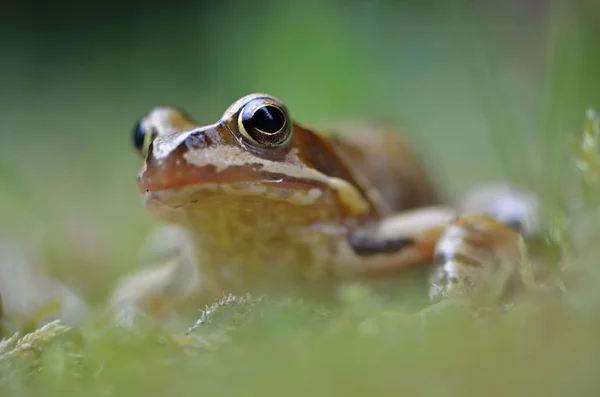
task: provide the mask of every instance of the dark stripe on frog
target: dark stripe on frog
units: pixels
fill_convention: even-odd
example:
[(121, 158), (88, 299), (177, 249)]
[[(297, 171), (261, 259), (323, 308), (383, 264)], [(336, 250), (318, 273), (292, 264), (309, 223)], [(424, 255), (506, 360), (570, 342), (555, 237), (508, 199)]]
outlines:
[(364, 256), (375, 255), (381, 253), (389, 253), (399, 251), (407, 247), (415, 244), (414, 240), (410, 238), (384, 239), (373, 237), (352, 235), (347, 238), (347, 241), (357, 255)]
[(435, 256), (434, 263), (437, 265), (442, 265), (449, 261), (454, 261), (467, 266), (476, 267), (480, 267), (481, 265), (477, 260), (470, 258), (464, 254), (458, 253), (439, 252)]

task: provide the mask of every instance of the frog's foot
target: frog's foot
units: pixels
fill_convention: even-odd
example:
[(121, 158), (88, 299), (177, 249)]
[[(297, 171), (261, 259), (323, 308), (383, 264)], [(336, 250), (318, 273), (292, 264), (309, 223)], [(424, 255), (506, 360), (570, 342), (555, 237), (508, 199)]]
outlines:
[(120, 281), (110, 299), (109, 306), (110, 311), (114, 314), (116, 323), (125, 326), (131, 326), (141, 314), (156, 317), (166, 316), (173, 313), (172, 309), (182, 304), (194, 294), (201, 286), (200, 278), (196, 266), (183, 257), (171, 258), (166, 264), (130, 275)]
[(140, 255), (140, 263), (150, 266), (135, 273), (123, 277), (118, 283), (108, 303), (110, 315), (118, 325), (130, 327), (138, 320), (147, 317), (155, 318), (170, 315), (174, 312), (174, 308), (188, 299), (194, 293), (202, 287), (197, 264), (191, 250), (192, 244), (190, 238), (185, 229), (177, 225), (168, 224), (158, 228), (147, 238)]
[(379, 228), (351, 236), (346, 240), (355, 257), (360, 259), (352, 263), (361, 275), (369, 277), (385, 276), (421, 266), (430, 266), (429, 290), (430, 300), (436, 301), (449, 295), (466, 296), (470, 299), (499, 301), (520, 285), (521, 251), (522, 238), (520, 233), (507, 225), (487, 215), (471, 214), (457, 217), (453, 210), (439, 207), (432, 207), (401, 214), (385, 221)]
[(476, 214), (463, 215), (447, 227), (437, 243), (435, 251), (435, 266), (430, 276), (430, 286), (429, 295), (432, 302), (449, 297), (467, 297), (473, 301), (477, 301), (477, 306), (493, 305), (507, 298), (511, 298), (524, 287), (523, 270), (526, 264), (522, 252), (524, 241), (521, 233), (516, 231), (506, 224), (486, 215)]
[(341, 262), (350, 271), (358, 271), (361, 275), (370, 277), (385, 276), (407, 270), (429, 265), (433, 263), (434, 250), (440, 236), (452, 220), (456, 219), (457, 213), (453, 208), (441, 206), (432, 206), (400, 213), (386, 218), (374, 228), (364, 231), (357, 232), (349, 236), (341, 252), (344, 257)]

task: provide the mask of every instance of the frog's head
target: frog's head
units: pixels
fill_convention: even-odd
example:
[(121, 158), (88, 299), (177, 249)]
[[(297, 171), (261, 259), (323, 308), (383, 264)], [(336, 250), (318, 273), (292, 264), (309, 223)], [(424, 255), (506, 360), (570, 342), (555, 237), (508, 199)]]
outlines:
[(265, 206), (278, 201), (301, 207), (327, 208), (345, 216), (363, 216), (375, 211), (363, 189), (359, 186), (349, 165), (328, 141), (291, 120), (288, 110), (280, 100), (267, 94), (252, 94), (239, 99), (228, 108), (218, 122), (212, 125), (200, 126), (176, 109), (163, 107), (155, 109), (137, 125), (134, 133), (137, 147), (146, 160), (138, 177), (138, 187), (149, 205), (198, 211), (215, 209), (210, 205), (206, 206), (206, 198), (229, 200), (233, 199), (248, 206)]

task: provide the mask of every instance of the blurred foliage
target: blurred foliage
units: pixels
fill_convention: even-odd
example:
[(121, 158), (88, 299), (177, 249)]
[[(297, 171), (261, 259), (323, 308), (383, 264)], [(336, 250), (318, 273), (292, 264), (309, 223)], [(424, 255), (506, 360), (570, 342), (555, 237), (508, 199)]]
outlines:
[(589, 109), (583, 124), (583, 133), (581, 137), (579, 145), (575, 148), (573, 156), (577, 166), (581, 173), (581, 187), (583, 192), (584, 204), (589, 207), (594, 207), (598, 205), (599, 194), (597, 190), (600, 182), (600, 155), (599, 151), (600, 147), (600, 118), (594, 109)]
[[(155, 222), (142, 207), (134, 183), (140, 160), (131, 146), (131, 127), (140, 116), (158, 103), (182, 106), (201, 122), (213, 122), (237, 98), (254, 91), (272, 92), (287, 103), (294, 118), (313, 125), (348, 118), (374, 118), (405, 126), (449, 195), (481, 181), (504, 178), (536, 189), (549, 208), (549, 220), (557, 242), (569, 237), (570, 209), (577, 207), (582, 180), (589, 194), (596, 186), (597, 135), (588, 116), (582, 138), (582, 119), (588, 109), (600, 109), (600, 6), (596, 0), (515, 0), (407, 1), (381, 0), (284, 2), (272, 0), (167, 4), (149, 1), (118, 2), (109, 0), (94, 4), (65, 2), (11, 4), (0, 16), (0, 138), (0, 231), (16, 234), (42, 250), (48, 271), (66, 282), (93, 304), (101, 306), (119, 276), (137, 266), (138, 248)], [(406, 301), (382, 301), (357, 287), (342, 294), (344, 305), (335, 313), (301, 304), (263, 301), (246, 305), (222, 305), (204, 310), (204, 320), (186, 337), (187, 323), (178, 335), (127, 333), (93, 323), (72, 334), (70, 328), (57, 323), (28, 335), (17, 335), (0, 344), (0, 394), (5, 395), (111, 395), (218, 394), (235, 395), (394, 395), (400, 392), (411, 395), (593, 395), (597, 392), (598, 316), (597, 226), (593, 225), (584, 251), (569, 265), (587, 270), (584, 277), (571, 276), (560, 299), (540, 287), (505, 312), (479, 316), (459, 308), (435, 310), (425, 317), (405, 314)], [(411, 293), (424, 287), (418, 282), (400, 288)], [(579, 148), (575, 166), (570, 149)]]

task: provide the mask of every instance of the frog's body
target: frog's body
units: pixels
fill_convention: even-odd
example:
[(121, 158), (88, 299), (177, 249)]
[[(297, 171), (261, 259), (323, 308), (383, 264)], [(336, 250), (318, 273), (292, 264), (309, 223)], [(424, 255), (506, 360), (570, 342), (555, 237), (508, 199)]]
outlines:
[(285, 106), (277, 98), (264, 94), (253, 94), (236, 101), (216, 124), (201, 127), (177, 109), (157, 108), (138, 124), (135, 134), (137, 147), (146, 159), (138, 179), (138, 185), (147, 206), (156, 216), (172, 224), (183, 237), (166, 244), (173, 254), (159, 267), (133, 276), (122, 283), (113, 297), (114, 303), (124, 307), (174, 300), (207, 302), (225, 293), (289, 291), (299, 286), (330, 289), (332, 283), (344, 280), (385, 275), (431, 262), (436, 241), (446, 226), (458, 214), (452, 207), (440, 205), (440, 196), (423, 162), (404, 138), (381, 127), (356, 124), (342, 135), (333, 131), (320, 133), (292, 121)]
[(365, 177), (372, 189), (379, 193), (380, 200), (380, 208), (385, 215), (427, 206), (440, 205), (444, 201), (435, 181), (419, 153), (402, 134), (382, 124), (368, 123), (361, 121), (339, 123), (331, 127), (332, 133), (330, 139), (335, 146), (346, 158), (353, 167)]

